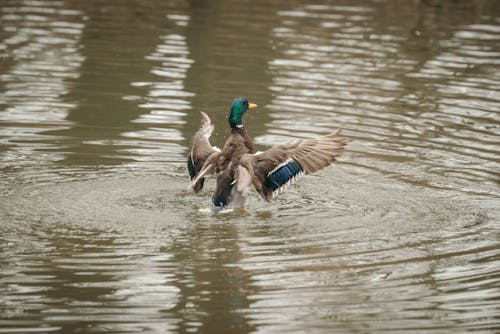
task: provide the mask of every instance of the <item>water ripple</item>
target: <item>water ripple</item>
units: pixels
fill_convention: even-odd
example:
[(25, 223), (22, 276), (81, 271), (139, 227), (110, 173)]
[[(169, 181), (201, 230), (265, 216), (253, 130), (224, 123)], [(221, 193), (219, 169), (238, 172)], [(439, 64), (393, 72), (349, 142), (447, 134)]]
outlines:
[[(498, 332), (499, 266), (499, 121), (498, 21), (487, 2), (363, 2), (344, 6), (257, 1), (250, 5), (237, 2), (194, 4), (190, 2), (145, 0), (129, 5), (99, 1), (6, 1), (2, 8), (0, 94), (0, 332), (154, 332), (251, 333), (298, 332), (330, 333), (363, 332)], [(208, 109), (218, 129), (213, 141), (223, 139), (227, 102), (237, 92), (251, 94), (261, 106), (245, 118), (259, 145), (271, 145), (293, 138), (310, 138), (342, 127), (351, 141), (339, 164), (304, 178), (271, 203), (264, 203), (254, 191), (250, 194), (248, 212), (212, 212), (210, 205), (211, 178), (200, 195), (186, 194), (185, 158), (187, 137), (198, 127), (198, 110)]]
[[(68, 127), (71, 123), (66, 120), (67, 114), (75, 105), (62, 98), (69, 90), (70, 80), (80, 77), (79, 70), (84, 58), (79, 52), (79, 42), (84, 26), (82, 21), (78, 22), (82, 16), (82, 12), (60, 9), (60, 2), (44, 3), (42, 8), (39, 3), (33, 3), (29, 6), (16, 6), (8, 2), (0, 11), (5, 37), (0, 43), (0, 49), (5, 67), (0, 76), (3, 86), (0, 96), (0, 122), (1, 126), (0, 145), (4, 145), (7, 149), (0, 167), (7, 169), (11, 166), (19, 166), (21, 160), (24, 168), (61, 159), (55, 151), (50, 155), (45, 152), (54, 146), (47, 143), (48, 138), (39, 134), (46, 131)], [(30, 159), (26, 160), (27, 155)]]
[[(498, 31), (495, 26), (471, 24), (441, 43), (448, 46), (420, 65), (412, 58), (394, 58), (406, 44), (405, 37), (380, 34), (372, 24), (371, 12), (363, 10), (363, 15), (349, 15), (344, 13), (354, 8), (335, 9), (327, 7), (303, 6), (293, 11), (281, 12), (282, 25), (274, 30), (275, 43), (280, 46), (280, 57), (271, 61), (269, 65), (274, 74), (274, 83), (270, 88), (275, 94), (269, 107), (274, 110), (270, 133), (258, 137), (257, 141), (262, 144), (271, 145), (291, 137), (308, 137), (342, 127), (355, 141), (349, 150), (364, 158), (357, 159), (361, 165), (409, 182), (424, 177), (428, 186), (453, 188), (456, 183), (471, 182), (462, 190), (488, 194), (496, 193), (498, 161), (498, 130), (500, 126), (498, 96), (495, 89), (499, 84), (496, 68), (499, 52), (497, 44), (490, 42)], [(412, 161), (416, 167), (419, 163), (431, 173), (422, 176), (423, 168), (393, 165), (395, 156), (401, 161)], [(487, 191), (483, 185), (475, 187), (478, 174), (481, 180), (490, 185)], [(352, 29), (358, 20), (365, 23), (362, 30)], [(306, 32), (298, 29), (304, 25), (302, 21), (312, 22)], [(466, 178), (458, 177), (457, 173), (468, 173)]]
[[(148, 125), (147, 130), (123, 133), (123, 136), (139, 139), (144, 142), (136, 142), (138, 148), (127, 150), (128, 153), (134, 153), (136, 160), (149, 161), (164, 161), (167, 156), (170, 161), (178, 161), (184, 148), (177, 143), (185, 139), (179, 129), (184, 123), (184, 111), (192, 109), (189, 100), (194, 94), (186, 91), (183, 82), (187, 72), (193, 62), (189, 57), (189, 53), (184, 35), (172, 32), (171, 34), (160, 36), (161, 42), (153, 53), (145, 58), (158, 64), (152, 68), (151, 73), (160, 79), (156, 82), (133, 82), (132, 86), (147, 87), (149, 90), (146, 97), (140, 107), (149, 111), (131, 122)], [(189, 24), (189, 16), (178, 14), (168, 14), (167, 19), (176, 23), (182, 29)]]

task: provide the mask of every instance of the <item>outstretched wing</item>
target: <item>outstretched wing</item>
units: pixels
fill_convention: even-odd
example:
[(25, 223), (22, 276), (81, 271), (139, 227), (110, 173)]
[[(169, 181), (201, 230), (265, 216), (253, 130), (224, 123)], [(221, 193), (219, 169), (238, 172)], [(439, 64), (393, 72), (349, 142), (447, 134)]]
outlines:
[[(213, 147), (210, 143), (209, 139), (214, 129), (214, 126), (206, 113), (200, 111), (201, 117), (201, 122), (200, 127), (194, 135), (191, 149), (188, 156), (187, 164), (190, 180), (193, 181), (201, 171), (204, 164), (211, 155), (220, 151), (218, 148)], [(196, 193), (203, 188), (204, 181), (204, 177), (199, 177), (191, 186)]]
[(306, 139), (288, 142), (271, 148), (260, 154), (247, 154), (243, 156), (240, 162), (241, 167), (239, 173), (242, 179), (242, 183), (237, 190), (241, 192), (248, 191), (244, 186), (249, 184), (248, 179), (251, 178), (252, 182), (256, 189), (266, 201), (270, 202), (275, 194), (281, 191), (296, 180), (300, 176), (318, 171), (326, 167), (335, 161), (342, 153), (347, 142), (345, 137), (340, 136), (340, 131), (312, 139)]

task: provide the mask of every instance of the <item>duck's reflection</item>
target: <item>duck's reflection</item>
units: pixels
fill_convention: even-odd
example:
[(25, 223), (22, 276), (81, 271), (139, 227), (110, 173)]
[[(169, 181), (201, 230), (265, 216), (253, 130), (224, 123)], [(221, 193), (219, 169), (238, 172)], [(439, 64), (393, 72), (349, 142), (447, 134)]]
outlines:
[(202, 333), (249, 333), (255, 329), (248, 321), (245, 311), (249, 309), (250, 302), (248, 296), (252, 294), (252, 285), (248, 273), (234, 265), (242, 258), (239, 242), (239, 230), (234, 222), (228, 223), (222, 222), (195, 223), (182, 238), (178, 238), (171, 246), (165, 247), (164, 251), (174, 255), (172, 260), (176, 265), (176, 280), (175, 285), (179, 290), (179, 299), (177, 305), (170, 311), (174, 313), (173, 317), (180, 318), (179, 327), (179, 332), (187, 332), (196, 331)]

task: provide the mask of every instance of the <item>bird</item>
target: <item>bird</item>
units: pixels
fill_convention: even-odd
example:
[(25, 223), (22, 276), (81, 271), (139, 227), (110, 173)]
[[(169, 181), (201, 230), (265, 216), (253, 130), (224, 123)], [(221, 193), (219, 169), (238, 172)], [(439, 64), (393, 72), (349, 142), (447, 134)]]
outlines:
[(210, 117), (201, 110), (201, 118), (200, 127), (194, 134), (187, 160), (187, 165), (191, 183), (188, 188), (196, 194), (203, 189), (205, 177), (209, 175), (215, 175), (216, 183), (212, 198), (213, 208), (222, 209), (231, 205), (245, 210), (246, 200), (252, 185), (255, 189), (266, 202), (271, 202), (276, 196), (302, 176), (316, 172), (332, 164), (344, 152), (348, 139), (340, 135), (340, 130), (318, 137), (290, 141), (273, 146), (263, 152), (254, 152), (253, 144), (243, 123), (243, 116), (249, 110), (256, 108), (257, 104), (251, 103), (244, 97), (236, 97), (231, 104), (228, 121), (231, 132), (222, 149), (210, 145), (210, 137), (214, 130)]

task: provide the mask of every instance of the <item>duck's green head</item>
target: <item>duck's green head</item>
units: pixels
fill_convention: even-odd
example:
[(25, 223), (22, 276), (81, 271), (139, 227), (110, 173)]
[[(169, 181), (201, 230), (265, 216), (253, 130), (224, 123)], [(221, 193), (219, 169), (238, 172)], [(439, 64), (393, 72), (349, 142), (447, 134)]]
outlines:
[(249, 103), (247, 99), (243, 97), (239, 97), (234, 99), (231, 106), (229, 118), (229, 123), (232, 128), (242, 127), (243, 125), (242, 117), (245, 112), (249, 109), (255, 108), (258, 106), (253, 103)]

